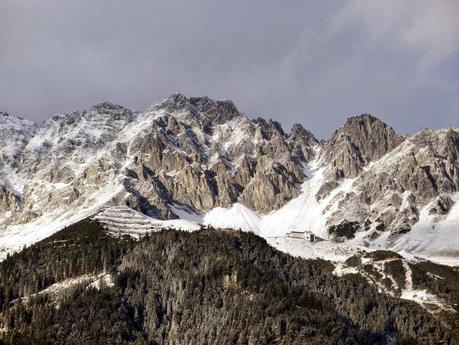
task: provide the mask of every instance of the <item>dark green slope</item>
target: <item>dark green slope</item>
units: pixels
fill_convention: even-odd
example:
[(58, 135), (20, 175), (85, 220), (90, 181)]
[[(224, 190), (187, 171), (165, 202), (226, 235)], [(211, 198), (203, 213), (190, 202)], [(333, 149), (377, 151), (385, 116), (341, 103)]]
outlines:
[[(0, 335), (5, 344), (292, 344), (385, 344), (390, 337), (402, 344), (458, 344), (452, 328), (443, 324), (416, 304), (394, 299), (379, 293), (363, 279), (358, 276), (335, 277), (332, 273), (333, 266), (325, 261), (297, 259), (273, 249), (262, 239), (252, 234), (206, 230), (193, 233), (166, 231), (152, 234), (137, 243), (127, 238), (119, 239), (108, 236), (97, 222), (86, 220), (66, 229), (51, 237), (9, 258), (0, 264), (0, 286), (2, 331)], [(38, 294), (26, 300), (19, 298), (36, 293), (56, 282), (86, 274), (95, 274), (101, 272), (110, 273), (114, 278), (114, 286), (105, 286), (98, 290), (83, 284), (77, 285), (58, 295)]]

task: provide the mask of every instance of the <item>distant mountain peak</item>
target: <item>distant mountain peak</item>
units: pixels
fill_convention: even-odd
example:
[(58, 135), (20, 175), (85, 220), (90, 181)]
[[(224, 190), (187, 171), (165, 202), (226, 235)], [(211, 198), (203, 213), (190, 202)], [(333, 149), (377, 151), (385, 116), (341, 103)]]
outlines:
[(355, 177), (360, 173), (365, 165), (380, 158), (390, 151), (402, 142), (402, 137), (397, 134), (391, 127), (376, 117), (369, 114), (362, 114), (362, 115), (350, 117), (342, 127), (336, 130), (332, 137), (325, 145), (324, 160), (335, 162), (336, 169), (329, 171), (329, 177), (341, 178), (344, 177)]
[(160, 110), (168, 112), (172, 114), (187, 112), (200, 122), (205, 121), (209, 121), (209, 123), (218, 124), (222, 124), (236, 117), (243, 116), (238, 110), (234, 103), (230, 100), (215, 100), (207, 96), (199, 97), (187, 97), (180, 93), (174, 93), (162, 102), (153, 106), (148, 110), (152, 111), (156, 111)]
[(111, 102), (106, 101), (99, 103), (98, 103), (92, 106), (91, 109), (92, 110), (100, 111), (102, 110), (117, 111), (126, 109), (128, 109), (123, 106)]

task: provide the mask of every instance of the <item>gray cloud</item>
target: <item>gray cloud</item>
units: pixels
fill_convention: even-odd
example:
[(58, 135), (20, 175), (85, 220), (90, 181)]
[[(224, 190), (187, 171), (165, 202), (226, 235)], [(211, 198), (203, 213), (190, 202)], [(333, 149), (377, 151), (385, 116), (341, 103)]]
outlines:
[(40, 0), (3, 0), (0, 4), (0, 109), (39, 121), (58, 113), (81, 109), (103, 100), (108, 100), (137, 109), (143, 109), (177, 91), (190, 95), (206, 95), (216, 98), (233, 99), (240, 109), (250, 116), (273, 117), (287, 127), (298, 121), (321, 137), (326, 137), (350, 115), (370, 111), (403, 132), (417, 131), (421, 126), (436, 128), (459, 124), (459, 90), (458, 55), (459, 9), (456, 0), (383, 1), (291, 1), (287, 2), (261, 0), (222, 2), (208, 0), (132, 1), (112, 0)]

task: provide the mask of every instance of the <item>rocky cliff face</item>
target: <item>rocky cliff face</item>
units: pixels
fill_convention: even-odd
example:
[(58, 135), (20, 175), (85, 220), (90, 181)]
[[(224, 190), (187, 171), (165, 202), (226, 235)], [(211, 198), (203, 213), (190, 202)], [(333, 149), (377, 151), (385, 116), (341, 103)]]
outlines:
[[(447, 216), (453, 205), (452, 198), (459, 188), (457, 151), (458, 147), (458, 132), (452, 129), (438, 131), (426, 130), (406, 138), (387, 154), (383, 155), (377, 153), (374, 159), (360, 168), (361, 173), (356, 176), (349, 175), (354, 178), (351, 191), (340, 197), (338, 203), (339, 207), (329, 219), (329, 223), (335, 223), (343, 219), (356, 221), (363, 225), (362, 230), (371, 230), (366, 234), (370, 240), (389, 230), (393, 236), (409, 231), (420, 219), (424, 207), (432, 218), (443, 219)], [(396, 144), (387, 145), (388, 141), (383, 141), (383, 148), (389, 148)], [(392, 143), (396, 143), (401, 140), (397, 139)]]
[[(87, 110), (56, 116), (39, 125), (0, 112), (0, 224), (3, 239), (44, 227), (55, 230), (84, 216), (90, 215), (107, 205), (126, 205), (152, 217), (167, 219), (200, 216), (218, 207), (228, 208), (238, 202), (261, 216), (267, 214), (282, 217), (294, 227), (305, 227), (305, 217), (320, 218), (318, 233), (351, 224), (354, 240), (370, 245), (384, 239), (384, 246), (390, 246), (417, 224), (437, 225), (444, 221), (453, 222), (459, 184), (459, 131), (452, 129), (423, 131), (414, 135), (402, 136), (373, 116), (366, 114), (350, 118), (329, 140), (320, 142), (299, 124), (286, 133), (278, 122), (261, 119), (250, 119), (240, 112), (231, 101), (216, 101), (206, 97), (188, 98), (178, 93), (143, 112), (137, 112), (109, 103), (101, 103)], [(295, 216), (289, 217), (285, 207), (296, 207)]]
[(19, 178), (15, 172), (22, 163), (22, 152), (25, 146), (32, 136), (36, 127), (32, 122), (21, 118), (9, 115), (8, 113), (0, 112), (0, 219), (7, 212), (11, 210), (17, 210), (21, 208), (22, 201), (21, 194), (18, 190), (22, 187), (23, 181)]
[(220, 206), (226, 207), (238, 201), (259, 212), (267, 212), (277, 209), (299, 193), (299, 187), (304, 180), (303, 165), (312, 159), (317, 140), (299, 125), (295, 126), (291, 135), (284, 132), (279, 123), (261, 119), (251, 120), (239, 112), (231, 101), (215, 101), (208, 98), (189, 98), (176, 94), (143, 113), (137, 113), (118, 105), (104, 103), (94, 106), (90, 110), (56, 116), (31, 130), (19, 128), (22, 140), (15, 145), (17, 153), (5, 161), (5, 166), (18, 179), (24, 181), (23, 185), (4, 184), (0, 193), (1, 206), (5, 212), (4, 226), (32, 221), (60, 209), (77, 210), (87, 209), (95, 204), (108, 202), (126, 204), (151, 216), (162, 218), (176, 218), (172, 205), (179, 205), (199, 213)]
[(366, 165), (377, 160), (396, 147), (402, 142), (402, 137), (396, 134), (392, 128), (376, 118), (368, 114), (349, 118), (343, 127), (337, 130), (329, 141), (325, 144), (322, 158), (323, 164), (328, 166), (326, 175), (328, 179), (332, 179), (352, 178), (358, 176)]

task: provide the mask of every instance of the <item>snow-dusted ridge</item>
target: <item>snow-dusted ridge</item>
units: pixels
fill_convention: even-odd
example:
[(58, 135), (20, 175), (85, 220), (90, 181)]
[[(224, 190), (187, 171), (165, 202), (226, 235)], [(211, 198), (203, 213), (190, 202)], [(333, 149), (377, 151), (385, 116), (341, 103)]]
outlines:
[[(321, 257), (339, 261), (360, 250), (391, 249), (409, 256), (417, 256), (459, 266), (459, 233), (456, 229), (459, 222), (459, 133), (457, 129), (426, 130), (411, 136), (399, 136), (388, 126), (370, 115), (351, 118), (330, 140), (319, 143), (310, 132), (297, 125), (286, 134), (277, 122), (249, 119), (229, 101), (215, 101), (206, 97), (190, 98), (176, 94), (142, 112), (132, 111), (121, 106), (105, 102), (84, 111), (55, 116), (40, 125), (0, 112), (0, 249), (3, 255), (31, 244), (81, 219), (95, 215), (113, 234), (127, 233), (136, 236), (163, 228), (197, 229), (202, 225), (254, 232), (282, 250), (304, 257)], [(358, 223), (360, 228), (342, 244), (329, 240), (329, 227), (343, 221)], [(313, 244), (284, 238), (290, 231), (310, 231), (326, 241)]]

